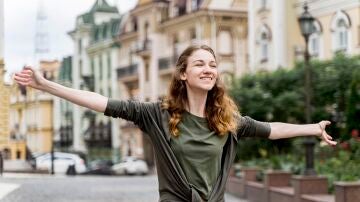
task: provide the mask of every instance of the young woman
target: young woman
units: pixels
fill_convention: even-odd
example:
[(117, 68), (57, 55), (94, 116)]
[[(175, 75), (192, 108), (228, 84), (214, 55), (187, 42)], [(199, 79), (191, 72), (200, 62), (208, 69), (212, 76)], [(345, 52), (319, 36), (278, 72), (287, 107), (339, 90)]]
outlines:
[(212, 49), (205, 45), (192, 45), (185, 50), (178, 59), (167, 97), (161, 102), (147, 103), (129, 100), (116, 100), (105, 97), (96, 93), (68, 88), (44, 79), (39, 72), (35, 71), (30, 67), (25, 67), (20, 73), (16, 73), (14, 78), (17, 83), (50, 93), (84, 107), (103, 113), (107, 116), (129, 120), (138, 125), (143, 131), (149, 135), (154, 147), (159, 184), (160, 201), (190, 201), (194, 202), (207, 201), (215, 202), (224, 201), (225, 186), (229, 170), (235, 157), (237, 143), (240, 137), (246, 136), (251, 137), (263, 137), (272, 139), (289, 138), (299, 136), (318, 136), (331, 145), (337, 144), (326, 132), (325, 127), (331, 123), (325, 120), (315, 124), (298, 125), (283, 123), (269, 123), (261, 122), (240, 115), (236, 106), (232, 100), (226, 93), (220, 81), (216, 58)]

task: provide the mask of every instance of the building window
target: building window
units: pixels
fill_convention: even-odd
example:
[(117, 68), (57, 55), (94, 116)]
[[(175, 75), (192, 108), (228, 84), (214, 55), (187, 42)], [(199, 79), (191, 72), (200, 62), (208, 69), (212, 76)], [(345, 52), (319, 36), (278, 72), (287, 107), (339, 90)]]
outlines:
[(358, 44), (360, 47), (360, 24), (358, 27)]
[(109, 52), (107, 55), (107, 63), (108, 67), (107, 76), (110, 80), (111, 77), (111, 70), (112, 72), (111, 63), (111, 57)]
[(79, 71), (81, 77), (83, 74), (83, 64), (81, 58), (79, 61)]
[(322, 29), (321, 25), (319, 21), (315, 21), (313, 27), (314, 25), (314, 33), (310, 35), (309, 40), (309, 53), (314, 57), (318, 57), (320, 56), (321, 40)]
[(222, 30), (221, 32), (220, 30), (218, 37), (219, 53), (223, 55), (228, 55), (232, 54), (232, 39), (231, 34), (229, 30)]
[(95, 65), (93, 57), (91, 60), (91, 75), (95, 75), (95, 66), (94, 68)]
[(311, 55), (316, 56), (320, 55), (319, 54), (319, 36), (318, 36), (315, 34), (314, 34), (310, 37), (309, 41), (310, 47), (309, 46), (310, 50), (309, 51)]
[(80, 38), (78, 41), (78, 54), (80, 55), (82, 52), (82, 41)]
[(338, 49), (346, 50), (347, 49), (348, 39), (348, 33), (346, 25), (344, 20), (342, 19), (338, 21), (338, 26), (337, 35), (338, 41)]
[(149, 65), (147, 61), (145, 64), (145, 80), (146, 82), (149, 81), (149, 72), (150, 74), (149, 69)]
[(173, 60), (176, 61), (177, 61), (179, 54), (179, 42), (178, 35), (176, 34), (174, 34), (172, 43), (173, 49)]
[(176, 7), (177, 13), (178, 14), (174, 16), (181, 16), (185, 14), (186, 14), (187, 1), (185, 0), (178, 0), (175, 5)]
[(108, 36), (108, 27), (106, 24), (101, 28), (103, 28), (102, 33), (103, 37), (101, 38), (106, 39)]
[(102, 70), (103, 72), (102, 62), (102, 58), (103, 57), (99, 56), (99, 79), (102, 80), (103, 78), (103, 73)]
[(195, 28), (191, 28), (189, 31), (190, 39), (192, 41), (196, 40), (196, 29)]
[(260, 0), (261, 5), (261, 9), (265, 9), (267, 4), (267, 0)]
[(269, 38), (267, 34), (268, 33), (263, 32), (261, 35), (260, 45), (261, 53), (261, 62), (266, 62), (268, 59), (268, 38)]
[(199, 9), (203, 0), (192, 0), (191, 3), (191, 10), (194, 11)]
[(269, 55), (269, 49), (271, 38), (271, 31), (269, 27), (265, 24), (263, 24), (258, 31), (257, 40), (256, 39), (259, 49), (259, 56), (260, 63), (263, 63), (268, 61)]
[(94, 37), (95, 41), (98, 41), (100, 38), (99, 34), (100, 35), (99, 31), (100, 32), (99, 28), (96, 28), (95, 31), (94, 35), (96, 35)]
[(336, 51), (345, 51), (345, 52), (349, 50), (350, 40), (349, 42), (350, 36), (349, 38), (351, 23), (350, 19), (346, 13), (342, 11), (340, 11), (336, 13), (334, 17), (331, 25), (331, 29), (333, 33), (333, 50)]
[(137, 19), (134, 17), (132, 20), (132, 31), (135, 32), (137, 31)]

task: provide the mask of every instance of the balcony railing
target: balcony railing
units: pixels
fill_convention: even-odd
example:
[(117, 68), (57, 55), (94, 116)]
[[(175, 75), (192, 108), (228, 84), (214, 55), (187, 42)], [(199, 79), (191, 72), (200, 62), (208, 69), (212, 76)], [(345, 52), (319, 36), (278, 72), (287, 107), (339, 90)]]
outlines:
[(126, 67), (121, 67), (117, 68), (117, 78), (120, 79), (124, 78), (125, 77), (134, 76), (138, 74), (138, 65), (136, 64), (131, 64), (133, 65), (124, 66)]
[(84, 85), (88, 90), (93, 91), (94, 91), (95, 88), (94, 77), (93, 75), (88, 75), (90, 76), (82, 76)]
[(149, 56), (151, 52), (152, 42), (151, 40), (147, 39), (145, 39), (145, 40), (137, 44), (136, 49), (136, 53), (141, 56)]
[(175, 67), (177, 59), (177, 55), (176, 55), (169, 57), (165, 57), (161, 58), (158, 60), (159, 70), (163, 70), (173, 68), (171, 67)]

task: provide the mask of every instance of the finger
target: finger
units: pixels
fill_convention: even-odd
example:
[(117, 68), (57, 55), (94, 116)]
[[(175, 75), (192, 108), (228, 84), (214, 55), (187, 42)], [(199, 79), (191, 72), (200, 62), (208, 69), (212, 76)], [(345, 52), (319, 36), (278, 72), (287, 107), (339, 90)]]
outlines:
[(24, 73), (21, 72), (19, 73), (14, 74), (19, 77), (30, 78), (31, 78), (31, 75)]
[(30, 66), (26, 66), (22, 69), (26, 70), (30, 70), (28, 71), (34, 72), (34, 69)]
[(32, 72), (28, 70), (22, 70), (21, 73), (29, 75), (32, 75)]
[(324, 137), (324, 141), (331, 145), (335, 145), (338, 143), (336, 141), (332, 141), (332, 140), (326, 137)]
[(333, 139), (330, 135), (326, 134), (326, 137), (331, 140)]
[(338, 143), (336, 141), (326, 140), (328, 141), (324, 140), (329, 144), (334, 146)]
[(14, 78), (15, 81), (22, 82), (29, 82), (29, 79), (16, 76)]
[(23, 86), (27, 86), (31, 83), (27, 82), (16, 82), (19, 84)]
[(327, 126), (331, 124), (331, 123), (332, 122), (325, 120), (327, 121), (323, 121), (326, 127)]
[(329, 139), (333, 139), (328, 133), (324, 131), (322, 135)]
[(31, 78), (29, 75), (20, 73), (15, 73), (15, 76), (13, 77), (23, 78), (27, 78), (27, 79)]

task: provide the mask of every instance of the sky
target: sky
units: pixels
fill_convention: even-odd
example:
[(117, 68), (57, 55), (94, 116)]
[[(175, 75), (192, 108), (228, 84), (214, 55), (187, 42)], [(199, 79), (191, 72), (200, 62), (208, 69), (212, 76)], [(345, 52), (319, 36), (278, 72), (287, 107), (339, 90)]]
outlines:
[[(47, 17), (47, 24), (46, 28), (49, 38), (49, 59), (56, 59), (60, 60), (65, 56), (72, 55), (73, 51), (73, 44), (71, 38), (67, 33), (75, 28), (75, 20), (77, 16), (88, 11), (92, 6), (96, 0), (5, 0), (4, 2), (5, 22), (5, 45), (4, 49), (5, 67), (7, 69), (8, 75), (13, 72), (18, 71), (26, 64), (31, 65), (35, 65), (35, 43), (36, 23), (37, 9), (38, 11), (40, 1), (42, 1), (42, 4)], [(106, 0), (111, 5), (117, 5), (118, 8), (121, 14), (128, 11), (134, 7), (138, 0)]]

